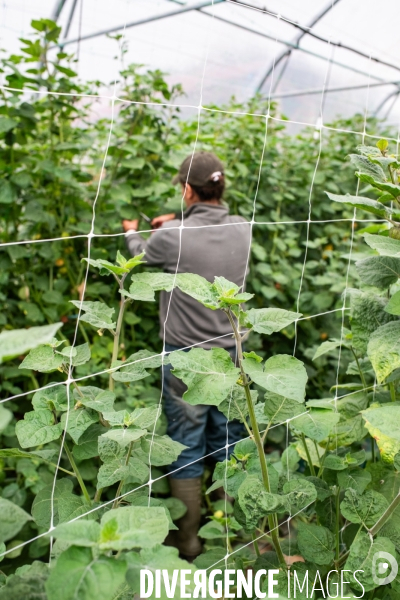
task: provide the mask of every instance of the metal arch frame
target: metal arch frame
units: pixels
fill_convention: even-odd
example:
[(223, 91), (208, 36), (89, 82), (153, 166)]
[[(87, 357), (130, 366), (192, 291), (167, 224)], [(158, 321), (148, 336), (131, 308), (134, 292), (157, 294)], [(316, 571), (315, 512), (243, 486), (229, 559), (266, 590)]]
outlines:
[[(287, 56), (289, 61), (290, 56), (292, 52), (292, 49), (288, 49), (280, 54), (273, 62), (261, 80), (257, 87), (256, 91), (260, 92), (268, 78), (273, 72), (276, 68), (279, 63)], [(309, 24), (306, 28), (310, 28), (316, 25), (340, 0), (332, 0)], [(309, 33), (303, 29), (299, 34), (299, 35), (294, 38), (293, 43), (297, 47), (302, 38), (306, 36)]]
[[(72, 0), (72, 4), (63, 41), (58, 45), (62, 47), (70, 44), (90, 39), (116, 31), (133, 27), (188, 12), (195, 11), (262, 37), (275, 41), (277, 38), (215, 14), (211, 14), (203, 9), (210, 6), (227, 2), (231, 4), (258, 10), (277, 17), (274, 13), (270, 13), (264, 9), (260, 9), (244, 2), (233, 0), (205, 0), (189, 6), (182, 6), (178, 9), (145, 18), (126, 24), (99, 31), (74, 39), (67, 39), (69, 30), (77, 4), (77, 0)], [(281, 39), (276, 40), (287, 47), (275, 61), (268, 71), (259, 85), (257, 91), (262, 87), (274, 68), (286, 58), (286, 62), (283, 66), (277, 84), (288, 64), (292, 51), (297, 50), (326, 61), (327, 57), (298, 46), (301, 39), (307, 35), (311, 35), (328, 44), (330, 41), (307, 30), (311, 28), (341, 0), (333, 0), (330, 4), (314, 18), (308, 26), (304, 27), (287, 19), (288, 24), (302, 30), (292, 43)], [(400, 82), (388, 82), (381, 78), (370, 74), (332, 59), (332, 63), (375, 80), (382, 85), (393, 84), (399, 90)], [(57, 0), (53, 13), (53, 18), (57, 20), (67, 0)], [(339, 43), (332, 44), (360, 54), (365, 57), (367, 56), (355, 49), (347, 46), (343, 46)], [(374, 58), (373, 60), (399, 70), (400, 68)], [(334, 91), (341, 91), (347, 89), (354, 89), (354, 87), (342, 88)], [(300, 91), (298, 95), (304, 93)], [(312, 91), (310, 93), (317, 93)]]
[[(225, 18), (215, 14), (211, 15), (203, 10), (199, 10), (200, 13), (209, 17), (213, 17), (213, 19), (221, 21), (264, 38), (280, 43), (287, 46), (292, 50), (298, 50), (311, 56), (321, 59), (325, 61), (329, 60), (327, 57), (306, 49), (294, 43), (286, 41), (275, 36), (264, 33), (257, 30)], [(335, 60), (330, 60), (331, 63), (374, 80), (377, 81), (384, 82), (384, 79), (373, 75), (365, 71), (360, 70)]]
[(215, 5), (223, 2), (226, 0), (204, 0), (193, 5), (184, 7), (171, 11), (148, 17), (129, 23), (112, 27), (111, 28), (95, 32), (73, 39), (66, 40), (62, 42), (62, 46), (64, 46), (81, 41), (97, 37), (118, 31), (127, 29), (159, 20), (171, 17), (185, 13), (201, 9), (211, 5)]

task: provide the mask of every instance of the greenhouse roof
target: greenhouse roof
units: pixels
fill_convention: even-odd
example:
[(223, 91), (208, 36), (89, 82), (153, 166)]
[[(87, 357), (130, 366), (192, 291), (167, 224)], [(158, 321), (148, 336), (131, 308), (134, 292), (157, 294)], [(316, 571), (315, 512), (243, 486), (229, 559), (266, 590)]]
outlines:
[(170, 82), (182, 84), (186, 93), (185, 102), (192, 105), (222, 104), (234, 96), (242, 102), (258, 91), (279, 101), (282, 113), (296, 122), (315, 124), (323, 110), (323, 121), (327, 122), (338, 116), (348, 117), (357, 112), (377, 115), (396, 125), (400, 117), (400, 60), (397, 55), (397, 20), (388, 18), (397, 8), (397, 0), (387, 0), (384, 11), (372, 0), (364, 0), (361, 8), (359, 0), (270, 0), (266, 3), (259, 0), (178, 0), (114, 0), (111, 4), (104, 0), (36, 0), (33, 4), (20, 0), (6, 1), (1, 4), (2, 46), (7, 51), (16, 51), (19, 44), (18, 38), (29, 35), (31, 18), (54, 17), (63, 28), (66, 49), (79, 55), (79, 74), (86, 80), (114, 81), (120, 65), (118, 43), (109, 36), (122, 35), (125, 49), (124, 64), (134, 62), (167, 72)]

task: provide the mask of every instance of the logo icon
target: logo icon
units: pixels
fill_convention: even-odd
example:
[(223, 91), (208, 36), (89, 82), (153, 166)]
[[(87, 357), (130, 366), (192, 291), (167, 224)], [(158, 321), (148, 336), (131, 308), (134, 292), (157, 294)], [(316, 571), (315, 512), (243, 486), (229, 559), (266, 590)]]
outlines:
[(395, 558), (389, 553), (381, 551), (374, 554), (372, 564), (372, 577), (375, 584), (380, 585), (385, 585), (391, 583), (396, 577), (398, 573), (398, 564)]

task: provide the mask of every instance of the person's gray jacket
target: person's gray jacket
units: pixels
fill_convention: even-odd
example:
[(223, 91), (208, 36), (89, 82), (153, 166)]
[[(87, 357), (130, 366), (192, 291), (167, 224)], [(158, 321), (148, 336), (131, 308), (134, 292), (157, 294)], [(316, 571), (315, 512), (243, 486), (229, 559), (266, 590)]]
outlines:
[[(215, 276), (222, 276), (240, 286), (244, 283), (247, 273), (251, 239), (251, 226), (245, 219), (239, 216), (230, 215), (226, 206), (197, 203), (186, 210), (183, 215), (184, 229), (179, 229), (182, 220), (176, 219), (166, 222), (146, 240), (134, 232), (127, 234), (127, 246), (132, 256), (146, 252), (144, 259), (149, 266), (159, 266), (169, 273), (189, 273), (199, 274), (212, 283)], [(234, 346), (229, 322), (223, 311), (213, 311), (204, 307), (194, 299), (175, 288), (172, 293), (171, 304), (167, 310), (171, 293), (161, 292), (160, 305), (160, 336), (163, 340), (165, 322), (165, 343), (180, 347), (184, 347), (203, 342), (202, 347), (208, 349), (216, 346), (226, 348)], [(220, 336), (226, 336), (212, 341), (206, 341)]]

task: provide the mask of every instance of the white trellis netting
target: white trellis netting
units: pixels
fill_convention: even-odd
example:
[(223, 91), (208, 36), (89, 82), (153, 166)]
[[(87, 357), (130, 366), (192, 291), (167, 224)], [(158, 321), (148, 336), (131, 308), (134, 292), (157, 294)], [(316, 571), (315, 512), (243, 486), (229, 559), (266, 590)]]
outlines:
[[(343, 330), (346, 307), (346, 293), (351, 261), (351, 254), (354, 232), (354, 226), (356, 222), (379, 222), (374, 219), (356, 219), (356, 210), (352, 219), (335, 219), (323, 221), (312, 221), (312, 206), (314, 179), (317, 173), (323, 144), (323, 134), (325, 130), (334, 130), (344, 135), (358, 136), (363, 143), (366, 137), (377, 138), (367, 133), (366, 126), (370, 96), (370, 80), (372, 76), (369, 70), (368, 82), (364, 90), (364, 128), (362, 132), (353, 131), (342, 129), (337, 129), (327, 126), (324, 121), (325, 96), (330, 83), (334, 61), (333, 45), (329, 50), (329, 57), (326, 63), (323, 86), (319, 94), (319, 107), (316, 134), (319, 140), (319, 149), (314, 168), (313, 176), (309, 191), (309, 201), (306, 210), (307, 218), (300, 221), (291, 221), (290, 225), (307, 224), (307, 232), (303, 266), (300, 281), (297, 300), (297, 312), (301, 307), (301, 297), (303, 281), (307, 262), (307, 250), (312, 230), (312, 223), (344, 222), (348, 221), (351, 228), (351, 248), (346, 270), (343, 274), (345, 285), (344, 299), (342, 308), (314, 315), (308, 315), (298, 320), (314, 318), (337, 311), (342, 314), (341, 330), (341, 335), (343, 339)], [(214, 27), (218, 20), (214, 20), (217, 15), (217, 4), (223, 4), (217, 0), (209, 3), (208, 9), (211, 13), (213, 20), (208, 22), (208, 36), (205, 42), (205, 54), (203, 58), (203, 62), (198, 103), (174, 104), (163, 103), (162, 106), (170, 106), (195, 109), (198, 115), (198, 124), (193, 146), (192, 157), (195, 153), (201, 127), (201, 116), (203, 111), (219, 111), (220, 109), (203, 106), (205, 103), (204, 90), (207, 79), (207, 67), (213, 56), (212, 45), (214, 38)], [(65, 429), (63, 435), (53, 482), (53, 488), (51, 500), (52, 512), (49, 530), (22, 543), (5, 552), (1, 556), (5, 555), (51, 533), (54, 528), (53, 518), (54, 514), (54, 492), (63, 451), (70, 408), (70, 386), (74, 383), (84, 381), (103, 373), (109, 373), (110, 369), (90, 374), (83, 377), (74, 377), (73, 368), (71, 365), (66, 380), (51, 384), (45, 388), (65, 385), (67, 390), (68, 406)], [(268, 133), (268, 125), (270, 120), (298, 125), (310, 125), (310, 123), (300, 120), (288, 120), (273, 116), (269, 113), (252, 115), (265, 121), (265, 132), (264, 141), (260, 157), (258, 173), (258, 179), (253, 201), (253, 212), (250, 224), (251, 229), (258, 226), (267, 225), (277, 225), (287, 222), (263, 222), (257, 221), (257, 196), (260, 185), (262, 185), (261, 174)], [(93, 211), (90, 231), (86, 234), (76, 236), (56, 238), (44, 240), (14, 240), (0, 246), (20, 245), (38, 243), (50, 243), (56, 241), (65, 241), (78, 238), (86, 238), (88, 246), (87, 258), (90, 258), (92, 240), (97, 237), (102, 237), (112, 235), (108, 234), (95, 233), (96, 204), (101, 188), (102, 177), (100, 175), (97, 191), (93, 201)], [(110, 102), (111, 119), (107, 142), (102, 161), (102, 171), (104, 170), (112, 133), (114, 113), (118, 104), (123, 101), (118, 97), (117, 84), (115, 79), (112, 95), (105, 94), (97, 97)], [(280, 49), (280, 45), (276, 34), (273, 54), (271, 75), (269, 80), (268, 99), (273, 98), (275, 67), (275, 62)], [(97, 511), (103, 507), (111, 505), (114, 500), (104, 502), (68, 522), (75, 521)], [(163, 475), (153, 480), (150, 475), (149, 481), (134, 489), (148, 488), (149, 496), (149, 503), (153, 483), (167, 476)], [(32, 394), (42, 388), (0, 399), (0, 404)], [(50, 92), (40, 91), (34, 92), (30, 90), (13, 90), (6, 86), (1, 86), (3, 90), (7, 90), (31, 94), (45, 94)], [(86, 286), (89, 275), (89, 264), (85, 274), (81, 301), (85, 301)], [(72, 347), (76, 344), (79, 322), (81, 314), (81, 309), (79, 309)], [(165, 349), (165, 329), (169, 311), (169, 306), (164, 324), (164, 330), (163, 351), (157, 355), (163, 358), (166, 354)], [(280, 27), (282, 19), (280, 14), (269, 13)], [(230, 552), (228, 544), (228, 531), (227, 534), (227, 552), (225, 560), (231, 555), (237, 553), (242, 547)], [(298, 336), (297, 322), (296, 320), (293, 354), (295, 354)], [(124, 40), (128, 18), (124, 24), (122, 37), (119, 41), (121, 50)], [(289, 442), (288, 430), (290, 421), (302, 415), (300, 415), (286, 422), (287, 429), (286, 446)], [(180, 241), (185, 227), (183, 220), (179, 228)], [(253, 5), (246, 9), (257, 12), (261, 10)], [(179, 272), (180, 252), (175, 271), (175, 276)], [(251, 113), (238, 113), (231, 111), (232, 117)], [(291, 515), (285, 522), (288, 523), (290, 536), (290, 521), (295, 515)], [(228, 429), (226, 443), (224, 447), (228, 456)], [(152, 434), (152, 441), (150, 445), (150, 454), (154, 438), (155, 430), (155, 425)], [(339, 355), (337, 373), (338, 378), (341, 355), (341, 349)], [(261, 533), (257, 539), (261, 539), (271, 532)], [(119, 496), (119, 500), (129, 494), (131, 490)], [(183, 197), (180, 205), (182, 214), (184, 209)], [(143, 362), (153, 357), (148, 357), (135, 362)], [(163, 389), (161, 390), (159, 405), (161, 406)], [(372, 67), (371, 59), (368, 64), (370, 71)], [(86, 24), (84, 20), (80, 22), (80, 27)], [(398, 146), (398, 139), (392, 139)], [(125, 367), (134, 363), (124, 363)], [(246, 6), (242, 5), (239, 7), (243, 10)], [(133, 102), (131, 104), (147, 104)], [(247, 222), (242, 226), (250, 226)], [(250, 256), (250, 248), (249, 246), (248, 260)], [(219, 451), (215, 451), (207, 456), (214, 454)], [(229, 227), (229, 224), (220, 226)], [(187, 348), (199, 345), (195, 344)], [(352, 394), (346, 394), (343, 398)], [(210, 569), (219, 563), (215, 563)], [(335, 401), (339, 399), (336, 395)], [(234, 4), (239, 4), (228, 0)], [(332, 7), (336, 3), (332, 2)], [(289, 23), (285, 23), (286, 28)], [(215, 338), (216, 343), (219, 338)], [(197, 460), (202, 460), (205, 456)]]

